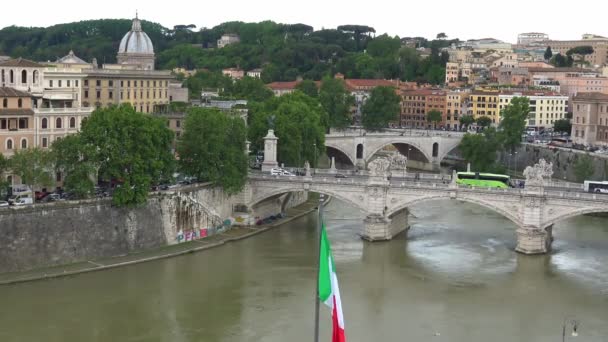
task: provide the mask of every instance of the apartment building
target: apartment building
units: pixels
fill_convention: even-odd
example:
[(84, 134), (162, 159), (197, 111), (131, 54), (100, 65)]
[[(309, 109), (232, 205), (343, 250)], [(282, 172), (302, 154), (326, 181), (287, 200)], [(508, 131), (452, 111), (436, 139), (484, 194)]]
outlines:
[(572, 99), (573, 107), (572, 130), (571, 135), (574, 143), (589, 145), (601, 145), (608, 146), (608, 94), (598, 93), (580, 93)]
[(30, 94), (10, 87), (0, 87), (0, 153), (6, 156), (11, 156), (17, 150), (32, 147), (34, 144), (35, 131), (34, 126), (34, 112), (32, 109), (32, 100)]
[(500, 122), (499, 95), (499, 91), (489, 90), (474, 90), (469, 97), (467, 112), (468, 115), (472, 115), (476, 119), (481, 116), (488, 116), (492, 120), (492, 124), (495, 125)]
[(508, 106), (515, 97), (527, 97), (529, 100), (529, 105), (530, 111), (527, 126), (537, 128), (552, 128), (555, 121), (566, 118), (568, 110), (568, 97), (555, 92), (545, 91), (503, 91), (499, 96), (499, 111)]

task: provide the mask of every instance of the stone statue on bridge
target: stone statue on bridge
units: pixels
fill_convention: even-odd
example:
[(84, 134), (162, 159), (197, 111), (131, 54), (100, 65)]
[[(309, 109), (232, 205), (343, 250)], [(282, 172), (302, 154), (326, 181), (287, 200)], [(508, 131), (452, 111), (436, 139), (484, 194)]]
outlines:
[(553, 167), (552, 163), (547, 163), (544, 159), (540, 159), (538, 163), (533, 166), (527, 166), (523, 173), (526, 178), (526, 185), (535, 185), (540, 186), (544, 185), (545, 178), (550, 179), (553, 173), (552, 167)]
[(400, 152), (396, 152), (391, 155), (390, 160), (390, 168), (393, 169), (400, 169), (404, 170), (406, 169), (407, 161), (407, 157), (403, 156)]
[(368, 167), (370, 171), (370, 175), (373, 177), (386, 177), (389, 171), (391, 164), (391, 163), (388, 158), (381, 157), (374, 160), (368, 164)]

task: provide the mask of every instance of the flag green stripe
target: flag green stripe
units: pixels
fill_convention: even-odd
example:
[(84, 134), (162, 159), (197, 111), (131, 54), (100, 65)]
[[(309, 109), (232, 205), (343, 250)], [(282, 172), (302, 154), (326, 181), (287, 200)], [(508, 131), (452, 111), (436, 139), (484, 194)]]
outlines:
[(330, 262), (332, 270), (334, 269), (333, 260), (331, 254), (331, 250), (324, 223), (322, 223), (321, 240), (320, 247), (319, 270), (319, 281), (318, 285), (319, 289), (319, 299), (324, 302), (332, 295), (330, 267)]

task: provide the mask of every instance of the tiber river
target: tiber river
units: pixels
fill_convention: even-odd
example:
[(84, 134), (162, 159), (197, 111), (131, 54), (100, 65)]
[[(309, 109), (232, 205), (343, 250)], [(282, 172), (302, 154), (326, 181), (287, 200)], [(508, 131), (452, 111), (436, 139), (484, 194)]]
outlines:
[[(348, 341), (464, 341), (468, 342), (561, 341), (562, 323), (565, 317), (579, 321), (579, 337), (566, 334), (566, 341), (608, 341), (608, 218), (580, 217), (554, 225), (554, 252), (545, 256), (524, 256), (515, 253), (515, 226), (508, 220), (483, 208), (454, 201), (436, 201), (413, 207), (408, 237), (386, 242), (370, 243), (362, 241), (356, 234), (361, 228), (361, 213), (336, 200), (326, 207), (326, 218), (341, 288)], [(59, 279), (0, 287), (0, 342), (20, 341), (167, 341), (263, 341), (267, 342), (312, 341), (316, 250), (316, 215), (312, 214), (277, 229), (249, 239), (192, 255)], [(321, 341), (329, 341), (330, 318), (328, 309), (321, 307)]]

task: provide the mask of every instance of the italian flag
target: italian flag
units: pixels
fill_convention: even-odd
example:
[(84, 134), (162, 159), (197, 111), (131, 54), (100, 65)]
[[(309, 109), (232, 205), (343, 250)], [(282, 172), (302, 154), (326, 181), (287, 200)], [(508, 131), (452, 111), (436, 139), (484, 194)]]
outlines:
[(332, 336), (332, 342), (345, 342), (344, 320), (342, 311), (342, 307), (337, 277), (334, 264), (329, 241), (327, 237), (325, 226), (323, 222), (322, 227), (320, 248), (319, 281), (318, 285), (319, 291), (319, 299), (332, 310), (333, 331)]

